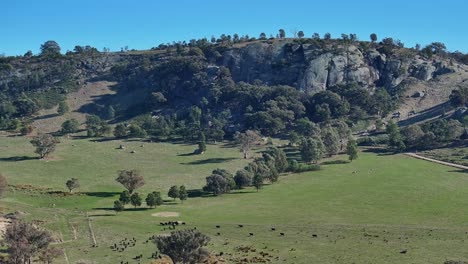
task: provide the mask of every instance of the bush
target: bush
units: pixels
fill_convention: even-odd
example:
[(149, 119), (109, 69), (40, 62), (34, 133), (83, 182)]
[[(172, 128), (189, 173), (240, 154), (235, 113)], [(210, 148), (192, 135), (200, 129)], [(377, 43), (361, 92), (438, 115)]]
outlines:
[(388, 135), (384, 134), (381, 135), (365, 137), (357, 139), (356, 143), (357, 141), (358, 146), (370, 146), (383, 145), (388, 143)]
[(289, 164), (288, 171), (296, 173), (298, 173), (310, 171), (317, 171), (321, 169), (320, 165), (313, 164), (309, 164), (299, 163), (295, 160), (291, 160)]

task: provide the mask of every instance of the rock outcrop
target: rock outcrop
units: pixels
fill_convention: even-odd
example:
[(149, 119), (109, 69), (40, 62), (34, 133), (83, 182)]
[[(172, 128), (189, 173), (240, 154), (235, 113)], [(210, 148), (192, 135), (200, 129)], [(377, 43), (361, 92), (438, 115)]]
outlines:
[(456, 71), (445, 62), (426, 60), (415, 54), (412, 58), (395, 56), (389, 57), (372, 47), (364, 50), (356, 45), (338, 45), (331, 47), (327, 47), (310, 44), (298, 44), (288, 40), (269, 43), (256, 42), (243, 47), (231, 48), (224, 53), (222, 64), (230, 69), (234, 80), (250, 82), (258, 80), (268, 84), (285, 84), (293, 86), (304, 91), (313, 92), (324, 90), (330, 87), (351, 82), (370, 88), (379, 87), (393, 88), (399, 85), (408, 78), (415, 78), (422, 81), (428, 81), (439, 75)]

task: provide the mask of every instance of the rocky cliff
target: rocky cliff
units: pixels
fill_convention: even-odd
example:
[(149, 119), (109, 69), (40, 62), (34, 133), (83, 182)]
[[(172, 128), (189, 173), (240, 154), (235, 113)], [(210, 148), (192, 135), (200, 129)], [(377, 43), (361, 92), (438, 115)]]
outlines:
[(234, 47), (223, 54), (222, 64), (230, 69), (234, 80), (251, 82), (257, 79), (270, 84), (286, 84), (294, 86), (303, 91), (314, 92), (327, 89), (329, 87), (352, 82), (368, 88), (381, 87), (392, 88), (396, 87), (409, 78), (413, 78), (423, 81), (429, 81), (440, 75), (460, 71), (460, 66), (445, 60), (434, 59), (434, 60), (425, 59), (415, 53), (389, 56), (369, 45), (364, 49), (357, 44), (334, 44), (329, 46), (309, 44), (297, 44), (292, 41), (284, 40), (269, 44), (259, 42), (240, 47)]

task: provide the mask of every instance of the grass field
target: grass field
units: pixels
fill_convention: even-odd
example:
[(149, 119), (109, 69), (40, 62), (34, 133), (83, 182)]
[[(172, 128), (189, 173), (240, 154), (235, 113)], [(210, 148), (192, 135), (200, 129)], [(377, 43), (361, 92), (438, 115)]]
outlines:
[[(32, 184), (35, 188), (11, 190), (1, 201), (3, 212), (22, 211), (28, 220), (40, 220), (62, 240), (56, 245), (65, 248), (69, 264), (81, 260), (91, 263), (118, 263), (122, 260), (137, 263), (132, 257), (143, 253), (145, 263), (150, 263), (151, 253), (155, 251), (155, 245), (145, 242), (150, 235), (169, 232), (158, 223), (171, 220), (185, 221), (188, 229), (195, 227), (213, 238), (208, 248), (215, 254), (222, 252), (227, 263), (257, 262), (278, 263), (443, 263), (446, 259), (468, 260), (468, 175), (451, 168), (399, 155), (385, 155), (367, 152), (360, 153), (359, 159), (349, 164), (325, 165), (321, 171), (282, 175), (279, 183), (267, 186), (258, 192), (253, 189), (247, 189), (218, 197), (194, 197), (183, 203), (170, 201), (155, 209), (130, 209), (117, 215), (109, 209), (122, 188), (115, 180), (117, 170), (137, 168), (141, 170), (147, 183), (139, 192), (143, 194), (156, 190), (166, 193), (169, 186), (184, 184), (190, 189), (201, 189), (205, 178), (215, 167), (226, 168), (232, 172), (249, 162), (242, 159), (238, 149), (226, 144), (210, 145), (205, 155), (189, 155), (196, 147), (192, 145), (161, 143), (146, 143), (113, 141), (93, 142), (86, 139), (63, 139), (50, 161), (36, 160), (28, 140), (22, 137), (0, 136), (0, 172), (7, 176), (11, 185)], [(80, 195), (64, 196), (47, 191), (65, 191), (64, 181), (72, 177), (78, 178), (81, 184)], [(109, 247), (126, 237), (138, 239), (136, 245), (121, 253), (112, 251)], [(151, 216), (159, 212), (178, 212), (179, 217), (165, 218)], [(92, 247), (91, 225), (98, 247)], [(121, 144), (128, 146), (125, 150), (115, 149)], [(57, 263), (67, 263), (64, 257)]]

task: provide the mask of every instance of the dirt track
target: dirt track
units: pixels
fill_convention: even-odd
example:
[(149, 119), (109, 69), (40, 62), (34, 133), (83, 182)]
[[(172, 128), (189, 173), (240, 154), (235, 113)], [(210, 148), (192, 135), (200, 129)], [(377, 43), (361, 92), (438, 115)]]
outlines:
[(434, 159), (421, 156), (415, 153), (405, 153), (405, 155), (420, 159), (436, 163), (440, 164), (457, 168), (461, 169), (466, 170), (468, 171), (468, 166), (465, 166), (457, 164), (446, 162)]

